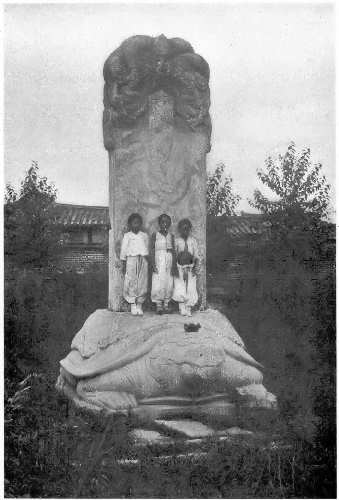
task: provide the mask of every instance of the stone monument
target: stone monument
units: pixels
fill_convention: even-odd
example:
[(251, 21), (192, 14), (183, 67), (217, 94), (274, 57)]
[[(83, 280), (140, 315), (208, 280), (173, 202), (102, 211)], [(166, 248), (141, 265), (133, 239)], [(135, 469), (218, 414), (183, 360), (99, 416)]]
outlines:
[[(78, 406), (95, 411), (133, 413), (154, 418), (171, 415), (220, 416), (232, 425), (236, 424), (239, 407), (255, 407), (274, 408), (277, 400), (262, 385), (261, 365), (248, 354), (241, 339), (225, 316), (217, 311), (206, 308), (205, 257), (206, 247), (206, 155), (210, 148), (209, 85), (209, 67), (202, 57), (196, 54), (190, 44), (181, 39), (161, 37), (136, 36), (129, 38), (109, 56), (104, 66), (104, 109), (103, 122), (104, 144), (109, 153), (110, 232), (109, 291), (108, 309), (94, 311), (73, 340), (70, 353), (62, 360), (57, 388)], [(200, 310), (193, 313), (194, 331), (186, 325), (187, 318), (174, 314), (159, 316), (149, 312), (137, 317), (122, 311), (122, 272), (119, 258), (121, 242), (128, 216), (133, 212), (139, 212), (144, 220), (146, 232), (155, 230), (158, 215), (166, 211), (173, 219), (174, 230), (179, 219), (187, 217), (192, 221), (201, 256), (199, 280)]]
[(206, 281), (205, 270), (206, 238), (206, 155), (210, 148), (211, 123), (209, 113), (210, 100), (209, 87), (209, 67), (205, 60), (195, 52), (189, 43), (178, 38), (168, 39), (162, 35), (156, 38), (145, 36), (135, 36), (128, 39), (107, 58), (104, 67), (104, 103), (103, 124), (104, 144), (109, 154), (109, 199), (111, 227), (110, 234), (109, 276), (109, 309), (120, 312), (122, 300), (122, 277), (119, 256), (121, 242), (128, 215), (136, 211), (142, 215), (146, 231), (150, 233), (156, 229), (158, 216), (165, 212), (171, 216), (174, 229), (180, 219), (188, 217), (193, 223), (193, 235), (198, 241), (201, 263), (198, 275), (198, 285), (201, 308), (206, 307)]

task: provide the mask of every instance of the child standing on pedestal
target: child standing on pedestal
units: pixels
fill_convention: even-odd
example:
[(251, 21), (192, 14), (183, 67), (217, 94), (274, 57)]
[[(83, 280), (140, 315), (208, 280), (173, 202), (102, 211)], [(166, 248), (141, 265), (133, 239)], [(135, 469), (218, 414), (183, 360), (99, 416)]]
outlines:
[(191, 308), (197, 303), (198, 299), (196, 280), (196, 272), (199, 261), (197, 240), (190, 235), (192, 229), (192, 225), (189, 219), (182, 219), (178, 225), (179, 236), (176, 240), (175, 246), (178, 272), (178, 276), (174, 278), (174, 288), (173, 299), (179, 303), (179, 310), (182, 315), (191, 316)]
[(123, 296), (126, 301), (131, 304), (131, 311), (132, 315), (143, 315), (142, 305), (145, 300), (147, 292), (148, 276), (148, 235), (140, 230), (142, 225), (142, 217), (138, 214), (134, 212), (128, 219), (129, 232), (124, 234), (122, 242), (120, 257), (123, 263), (124, 284), (123, 287)]
[(152, 276), (152, 283), (151, 300), (156, 304), (157, 314), (169, 313), (169, 302), (172, 297), (173, 291), (173, 277), (177, 272), (175, 257), (175, 244), (174, 235), (168, 232), (171, 225), (171, 218), (168, 214), (163, 214), (158, 217), (159, 231), (153, 234), (151, 240), (150, 255), (153, 273)]

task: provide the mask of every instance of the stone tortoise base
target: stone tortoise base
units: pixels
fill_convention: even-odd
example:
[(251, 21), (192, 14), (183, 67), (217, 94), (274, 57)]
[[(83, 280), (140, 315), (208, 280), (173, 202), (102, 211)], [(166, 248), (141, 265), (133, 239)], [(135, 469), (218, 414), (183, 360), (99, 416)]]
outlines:
[(129, 313), (98, 310), (91, 315), (73, 340), (70, 354), (60, 362), (61, 368), (56, 386), (58, 391), (70, 399), (77, 408), (96, 413), (133, 415), (142, 421), (168, 419), (175, 420), (185, 418), (202, 422), (221, 421), (228, 427), (237, 426), (245, 415), (275, 410), (277, 406), (276, 398), (262, 386), (263, 377), (260, 364), (248, 354), (242, 340), (226, 317), (212, 309), (195, 313), (191, 319), (177, 314), (158, 316), (147, 312), (143, 317), (133, 317)]

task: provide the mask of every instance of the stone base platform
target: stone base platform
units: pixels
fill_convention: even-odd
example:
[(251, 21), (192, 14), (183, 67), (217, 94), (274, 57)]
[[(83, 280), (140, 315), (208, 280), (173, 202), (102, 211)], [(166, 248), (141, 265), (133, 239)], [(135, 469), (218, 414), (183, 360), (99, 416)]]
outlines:
[(139, 405), (132, 411), (139, 419), (144, 420), (151, 419), (153, 420), (161, 418), (169, 419), (178, 417), (182, 418), (186, 417), (191, 419), (206, 420), (212, 419), (215, 421), (219, 420), (230, 425), (237, 421), (237, 409), (236, 404), (231, 402), (228, 394), (222, 395), (215, 395), (215, 399), (211, 398), (204, 402), (197, 402), (193, 400), (187, 404), (183, 404), (166, 401), (166, 397), (162, 403), (160, 397), (157, 403), (153, 401), (148, 403), (146, 402), (139, 402)]
[(187, 418), (202, 421), (220, 420), (227, 426), (237, 426), (239, 411), (260, 409), (271, 410), (276, 408), (276, 398), (262, 386), (263, 377), (260, 364), (249, 355), (242, 340), (226, 317), (214, 309), (195, 313), (191, 319), (175, 314), (158, 316), (147, 312), (143, 317), (136, 317), (124, 312), (119, 313), (106, 310), (97, 310), (88, 319), (73, 340), (70, 354), (60, 362), (61, 368), (56, 388), (72, 401), (79, 408), (93, 412), (132, 415), (138, 417), (140, 421), (166, 419)]
[(204, 463), (210, 452), (222, 446), (225, 451), (231, 453), (236, 449), (243, 449), (244, 453), (248, 453), (249, 447), (254, 449), (259, 448), (264, 449), (271, 453), (275, 451), (280, 452), (284, 449), (290, 449), (291, 445), (282, 441), (276, 436), (263, 431), (251, 431), (236, 426), (217, 429), (210, 425), (206, 425), (196, 420), (182, 419), (180, 420), (154, 420), (152, 428), (147, 429), (141, 428), (135, 428), (129, 432), (129, 437), (135, 451), (133, 459), (129, 456), (121, 457), (118, 461), (119, 465), (129, 467), (140, 466), (144, 459), (143, 450), (147, 450), (148, 456), (152, 456), (152, 462), (161, 464), (167, 462), (172, 464), (174, 460), (183, 463)]

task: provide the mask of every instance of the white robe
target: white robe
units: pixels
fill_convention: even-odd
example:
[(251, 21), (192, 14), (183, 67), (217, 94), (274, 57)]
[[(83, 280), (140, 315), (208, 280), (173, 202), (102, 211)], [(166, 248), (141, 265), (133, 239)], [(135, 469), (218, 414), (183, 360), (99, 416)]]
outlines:
[(172, 244), (172, 235), (168, 234), (165, 236), (159, 232), (157, 232), (155, 242), (155, 265), (158, 272), (152, 274), (152, 283), (151, 298), (152, 302), (159, 303), (164, 301), (167, 302), (172, 298), (173, 290), (173, 277), (171, 273), (172, 269), (172, 252), (170, 251)]

